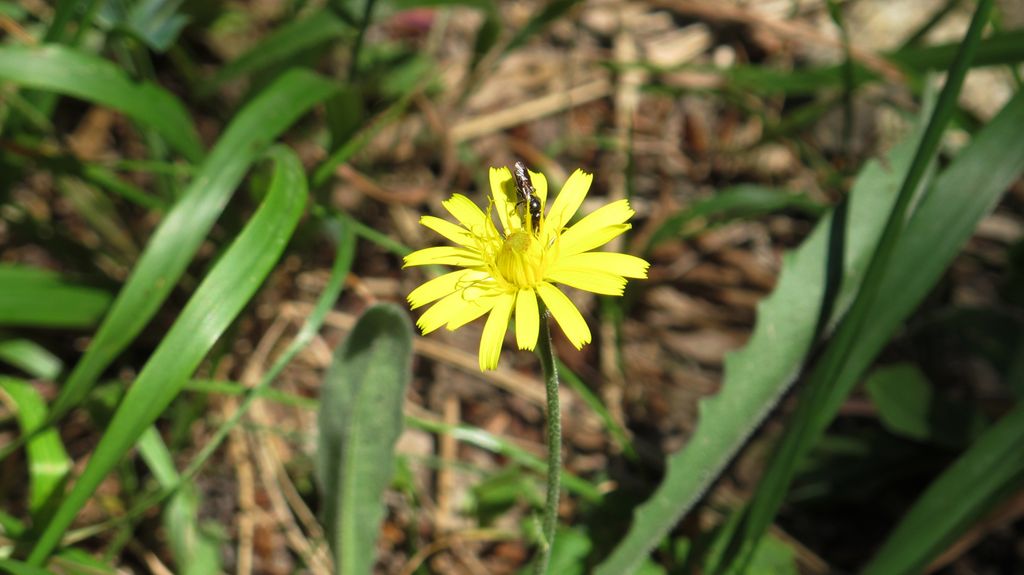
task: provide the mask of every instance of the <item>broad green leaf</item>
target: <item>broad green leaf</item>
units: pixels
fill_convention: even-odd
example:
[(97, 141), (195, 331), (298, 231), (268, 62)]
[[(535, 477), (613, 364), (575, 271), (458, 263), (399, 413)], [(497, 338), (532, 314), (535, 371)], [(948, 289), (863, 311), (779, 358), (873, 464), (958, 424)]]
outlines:
[(894, 433), (921, 441), (928, 439), (932, 430), (928, 420), (930, 410), (933, 406), (934, 392), (926, 376), (914, 364), (898, 364), (877, 369), (865, 382), (865, 388), (879, 412), (879, 417), (884, 426)]
[(952, 543), (983, 514), (1020, 486), (1024, 471), (1024, 407), (1018, 406), (990, 428), (948, 469), (934, 481), (905, 515), (874, 557), (863, 570), (864, 575), (896, 575), (921, 573), (927, 564)]
[(64, 281), (56, 272), (28, 266), (0, 264), (0, 326), (14, 326), (64, 328), (87, 328), (96, 324), (110, 305), (111, 297), (107, 292), (96, 288), (78, 285)]
[(200, 285), (123, 398), (82, 474), (43, 531), (30, 554), (28, 562), (39, 565), (51, 554), (79, 511), (101, 482), (177, 395), (204, 357), (253, 296), (279, 258), (293, 232), (305, 205), (307, 193), (302, 165), (293, 152), (276, 146), (269, 153), (275, 165), (271, 184), (258, 209)]
[(294, 71), (281, 77), (239, 112), (215, 146), (181, 198), (167, 214), (149, 241), (129, 277), (84, 355), (76, 365), (51, 409), (51, 418), (59, 418), (81, 401), (103, 371), (134, 339), (165, 301), (252, 163), (269, 144), (315, 104), (331, 96), (336, 90), (334, 84), (306, 71)]
[[(907, 170), (915, 141), (896, 146), (883, 163), (869, 162), (860, 173), (849, 195), (848, 202), (823, 218), (800, 247), (784, 255), (776, 289), (758, 305), (757, 324), (745, 347), (726, 356), (722, 392), (700, 401), (698, 427), (685, 448), (669, 457), (665, 478), (651, 498), (635, 510), (631, 531), (595, 573), (602, 575), (614, 575), (632, 572), (699, 498), (794, 380), (822, 323), (834, 313), (821, 304), (833, 288), (830, 283), (841, 283), (835, 301), (848, 301), (855, 292), (884, 224), (877, 215), (890, 211), (901, 176)], [(834, 250), (841, 250), (842, 269), (837, 272), (842, 282), (828, 276), (835, 272), (825, 267)]]
[(412, 329), (406, 312), (393, 305), (376, 305), (364, 313), (342, 346), (336, 352), (333, 364), (322, 387), (319, 421), (320, 436), (316, 459), (316, 474), (322, 499), (322, 518), (334, 555), (337, 572), (349, 575), (370, 574), (375, 560), (375, 550), (384, 509), (381, 496), (391, 480), (394, 445), (401, 431), (404, 395), (411, 376)]
[(63, 364), (59, 358), (32, 340), (20, 339), (0, 339), (0, 360), (23, 371), (36, 379), (56, 380), (63, 368)]
[(961, 447), (985, 427), (985, 418), (974, 405), (950, 401), (937, 395), (931, 383), (914, 364), (900, 363), (876, 369), (865, 383), (865, 388), (878, 410), (880, 419), (884, 427), (894, 434), (920, 441), (929, 441), (951, 447)]
[(326, 44), (343, 36), (349, 28), (331, 10), (323, 9), (315, 12), (300, 20), (293, 20), (275, 30), (249, 51), (219, 69), (208, 85), (210, 93), (224, 83), (240, 76), (246, 75), (284, 63), (310, 49)]
[(58, 432), (52, 428), (36, 433), (45, 421), (47, 409), (45, 401), (30, 383), (5, 376), (0, 376), (0, 395), (9, 402), (9, 409), (16, 413), (21, 433), (26, 436), (32, 436), (26, 445), (29, 467), (29, 510), (34, 514), (40, 511), (62, 488), (71, 464)]
[(7, 80), (22, 86), (74, 97), (117, 110), (143, 125), (150, 127), (166, 139), (168, 143), (191, 161), (196, 162), (202, 158), (204, 151), (188, 112), (176, 97), (158, 86), (148, 82), (135, 82), (113, 63), (93, 55), (58, 45), (32, 46), (8, 45), (0, 47), (0, 80)]
[(826, 211), (825, 207), (804, 195), (758, 185), (738, 185), (717, 192), (714, 196), (697, 202), (666, 219), (652, 235), (647, 245), (647, 251), (668, 239), (679, 236), (687, 237), (707, 228), (710, 221), (724, 221), (751, 218), (788, 209), (819, 217)]

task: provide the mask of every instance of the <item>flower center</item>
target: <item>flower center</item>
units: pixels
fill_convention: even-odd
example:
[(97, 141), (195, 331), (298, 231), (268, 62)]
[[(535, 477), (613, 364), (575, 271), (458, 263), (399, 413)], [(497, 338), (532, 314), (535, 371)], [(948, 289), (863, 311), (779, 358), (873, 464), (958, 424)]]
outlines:
[(542, 247), (536, 237), (524, 230), (520, 230), (512, 233), (505, 238), (495, 260), (496, 270), (505, 281), (520, 289), (534, 286), (542, 281), (544, 269), (544, 255)]

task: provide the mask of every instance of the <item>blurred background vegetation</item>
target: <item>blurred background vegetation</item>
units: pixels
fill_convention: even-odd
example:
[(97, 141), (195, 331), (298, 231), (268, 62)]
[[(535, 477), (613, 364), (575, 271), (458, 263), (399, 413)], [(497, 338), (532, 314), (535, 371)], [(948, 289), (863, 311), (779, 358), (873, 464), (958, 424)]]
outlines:
[(612, 199), (630, 198), (635, 226), (614, 248), (651, 260), (650, 277), (613, 300), (573, 291), (596, 339), (578, 352), (555, 329), (563, 386), (565, 492), (550, 573), (1024, 573), (1024, 253), (1024, 4), (1011, 0), (728, 0), (238, 0), (24, 0), (0, 3), (0, 570), (15, 573), (516, 573), (527, 568), (537, 545), (544, 476), (544, 394), (536, 358), (507, 344), (499, 370), (478, 372), (479, 322), (457, 332), (412, 335), (404, 296), (437, 270), (400, 270), (403, 253), (440, 242), (415, 223), (421, 214), (446, 215), (439, 202), (457, 191), (485, 205), (487, 169), (522, 159), (557, 188), (576, 167), (596, 174), (583, 214)]

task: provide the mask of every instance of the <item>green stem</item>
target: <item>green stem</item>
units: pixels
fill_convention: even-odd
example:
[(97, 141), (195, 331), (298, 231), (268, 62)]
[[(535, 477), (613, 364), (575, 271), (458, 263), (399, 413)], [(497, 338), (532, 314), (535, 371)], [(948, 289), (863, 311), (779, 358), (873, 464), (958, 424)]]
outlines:
[(539, 303), (542, 320), (536, 352), (542, 365), (546, 384), (547, 400), (547, 429), (548, 451), (547, 492), (543, 525), (543, 541), (535, 567), (534, 573), (538, 575), (546, 574), (555, 535), (555, 530), (557, 523), (561, 473), (561, 429), (559, 395), (559, 382), (555, 356), (552, 348), (548, 313), (543, 303)]

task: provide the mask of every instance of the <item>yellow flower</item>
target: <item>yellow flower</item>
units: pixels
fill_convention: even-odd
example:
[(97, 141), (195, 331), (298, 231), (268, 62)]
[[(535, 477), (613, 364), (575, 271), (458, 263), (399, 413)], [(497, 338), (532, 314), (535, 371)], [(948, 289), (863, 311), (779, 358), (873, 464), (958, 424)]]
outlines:
[[(426, 282), (411, 292), (408, 297), (412, 310), (436, 301), (416, 322), (424, 335), (445, 325), (451, 331), (489, 312), (480, 343), (479, 362), (481, 370), (496, 369), (504, 336), (514, 310), (517, 347), (531, 350), (536, 346), (540, 322), (538, 295), (577, 350), (591, 341), (591, 330), (575, 305), (555, 284), (561, 284), (600, 294), (621, 295), (628, 278), (647, 278), (648, 262), (632, 255), (593, 251), (632, 227), (626, 222), (635, 214), (626, 200), (615, 201), (596, 210), (573, 225), (567, 225), (587, 195), (593, 176), (578, 169), (571, 175), (547, 212), (547, 181), (542, 174), (529, 172), (542, 210), (536, 230), (526, 202), (521, 200), (508, 167), (489, 169), (492, 198), (487, 214), (464, 195), (455, 194), (442, 204), (461, 225), (433, 216), (423, 216), (419, 222), (457, 245), (425, 248), (405, 256), (405, 267), (434, 264), (463, 267)], [(493, 209), (503, 229), (499, 232), (490, 215)]]

